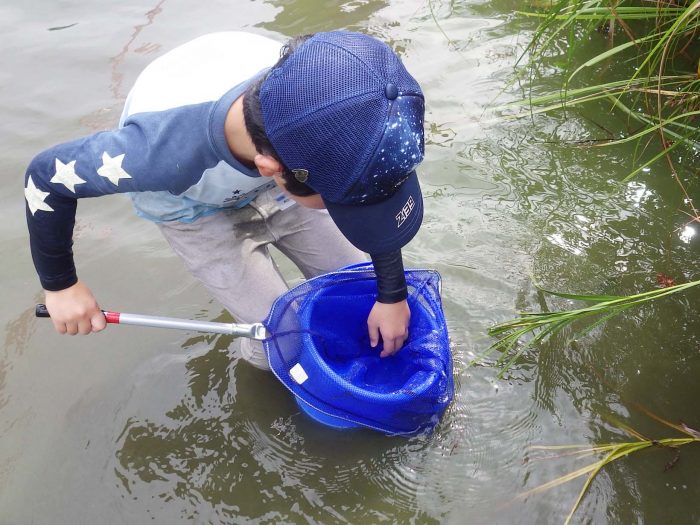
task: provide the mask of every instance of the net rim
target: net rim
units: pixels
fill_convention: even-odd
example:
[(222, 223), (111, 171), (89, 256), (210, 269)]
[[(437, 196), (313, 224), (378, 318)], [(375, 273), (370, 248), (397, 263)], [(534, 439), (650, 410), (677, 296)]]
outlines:
[[(269, 328), (268, 324), (264, 323), (271, 336), (263, 341), (267, 359), (274, 376), (292, 393), (297, 403), (301, 401), (328, 418), (351, 423), (357, 427), (364, 427), (390, 436), (413, 435), (425, 429), (434, 427), (441, 417), (436, 412), (410, 429), (397, 428), (347, 411), (341, 416), (331, 412), (325, 408), (326, 402), (312, 392), (305, 390), (298, 394), (294, 386), (301, 388), (288, 373), (283, 375), (283, 369), (289, 369), (280, 365), (279, 372), (270, 355), (274, 350), (279, 354), (280, 350), (273, 349), (275, 335)], [(447, 325), (441, 305), (442, 277), (437, 270), (425, 268), (408, 268), (406, 272), (425, 273), (436, 280), (436, 298), (434, 293), (421, 294), (428, 302), (431, 307), (437, 307), (438, 317), (444, 325), (444, 337), (449, 351), (449, 337), (447, 333)], [(285, 315), (287, 309), (300, 295), (290, 301), (287, 294), (302, 286), (313, 286), (314, 282), (328, 279), (329, 274), (323, 274), (304, 281), (281, 296), (274, 302), (266, 321), (280, 315)], [(336, 277), (355, 277), (359, 274), (365, 274), (363, 281), (377, 278), (371, 261), (348, 266), (330, 273)], [(315, 345), (311, 344), (316, 355), (316, 366), (321, 362), (324, 369), (324, 373), (337, 380), (337, 384), (348, 385), (352, 391), (359, 392), (364, 398), (367, 391), (360, 388), (344, 379), (331, 369), (317, 351)], [(442, 373), (449, 385), (453, 385), (453, 380), (450, 376), (452, 369), (451, 355), (446, 366)], [(399, 389), (392, 393), (374, 395), (372, 401), (380, 403), (389, 396), (395, 396)], [(419, 292), (429, 283), (430, 278), (423, 279), (413, 288)], [(441, 415), (451, 402), (452, 395), (448, 393), (446, 405), (439, 411)], [(280, 354), (276, 359), (282, 364), (287, 362)], [(303, 332), (302, 338), (310, 337), (309, 332)], [(437, 375), (438, 371), (430, 370), (430, 375)], [(431, 386), (424, 382), (427, 391)], [(317, 420), (322, 424), (327, 424), (321, 420)], [(329, 428), (334, 426), (328, 423)], [(419, 392), (425, 392), (422, 388)]]

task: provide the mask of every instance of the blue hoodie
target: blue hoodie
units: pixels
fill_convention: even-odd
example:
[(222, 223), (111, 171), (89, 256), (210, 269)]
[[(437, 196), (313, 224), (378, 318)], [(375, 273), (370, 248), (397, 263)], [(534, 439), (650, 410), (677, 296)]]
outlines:
[(77, 280), (72, 251), (72, 235), (78, 198), (130, 192), (138, 215), (157, 222), (178, 220), (188, 222), (223, 209), (242, 207), (274, 183), (236, 160), (228, 147), (224, 133), (224, 122), (230, 107), (254, 78), (276, 62), (281, 44), (265, 37), (244, 33), (230, 32), (206, 35), (173, 50), (157, 59), (142, 72), (127, 98), (118, 129), (103, 132), (55, 146), (42, 152), (32, 160), (25, 174), (26, 211), (33, 259), (44, 290), (61, 290), (73, 285)]

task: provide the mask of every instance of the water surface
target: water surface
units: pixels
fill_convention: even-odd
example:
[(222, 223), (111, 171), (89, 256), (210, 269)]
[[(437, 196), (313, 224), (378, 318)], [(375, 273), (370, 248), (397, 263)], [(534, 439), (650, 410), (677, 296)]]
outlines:
[[(570, 458), (539, 459), (531, 446), (630, 440), (616, 422), (621, 421), (653, 439), (676, 435), (644, 414), (644, 409), (700, 429), (699, 293), (651, 305), (608, 323), (573, 346), (563, 337), (526, 356), (501, 380), (490, 362), (469, 368), (468, 363), (492, 342), (484, 333), (491, 324), (513, 317), (517, 310), (542, 308), (544, 299), (531, 283), (533, 279), (551, 289), (618, 294), (653, 289), (658, 271), (682, 281), (698, 277), (698, 236), (683, 240), (676, 230), (683, 222), (677, 190), (663, 167), (623, 186), (618, 183), (628, 172), (632, 148), (594, 151), (569, 144), (601, 132), (585, 115), (495, 123), (486, 106), (520, 97), (524, 92), (507, 80), (534, 24), (513, 15), (520, 2), (329, 1), (294, 0), (189, 2), (181, 1), (40, 2), (0, 5), (4, 68), (0, 68), (0, 134), (3, 163), (0, 189), (4, 300), (0, 305), (5, 343), (0, 354), (0, 514), (2, 523), (475, 523), (556, 523), (564, 520), (582, 485), (582, 479), (520, 500), (515, 496), (584, 465)], [(131, 83), (148, 62), (176, 45), (207, 32), (242, 28), (276, 38), (338, 28), (366, 31), (389, 42), (423, 86), (427, 100), (427, 152), (420, 174), (425, 200), (424, 228), (404, 252), (407, 265), (435, 268), (443, 275), (443, 299), (453, 345), (456, 397), (436, 432), (407, 439), (383, 437), (369, 431), (337, 432), (316, 425), (303, 416), (282, 386), (272, 377), (232, 358), (236, 343), (232, 338), (116, 326), (91, 337), (58, 337), (47, 322), (33, 318), (33, 305), (43, 297), (29, 257), (22, 196), (22, 174), (33, 154), (55, 143), (114, 126)], [(117, 196), (80, 202), (75, 247), (78, 270), (105, 308), (206, 320), (231, 320), (219, 305), (189, 277), (154, 226), (134, 217), (127, 199)], [(676, 462), (672, 450), (650, 450), (605, 469), (595, 481), (574, 520), (580, 523), (698, 523), (700, 447), (688, 446)], [(624, 122), (601, 111), (595, 116), (611, 130), (624, 129)], [(300, 278), (290, 262), (280, 261), (292, 284)], [(555, 71), (536, 88), (551, 89), (557, 82)], [(547, 300), (549, 308), (570, 307), (570, 302)]]

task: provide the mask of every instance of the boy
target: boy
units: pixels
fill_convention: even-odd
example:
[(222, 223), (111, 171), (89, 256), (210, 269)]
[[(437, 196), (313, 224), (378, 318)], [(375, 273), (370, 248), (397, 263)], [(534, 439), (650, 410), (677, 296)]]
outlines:
[[(129, 192), (138, 214), (157, 223), (166, 239), (196, 278), (241, 322), (256, 322), (265, 317), (274, 299), (286, 291), (286, 284), (273, 264), (266, 246), (273, 244), (294, 261), (307, 278), (364, 260), (363, 251), (370, 254), (376, 269), (379, 294), (367, 320), (371, 346), (383, 341), (382, 357), (398, 352), (405, 340), (410, 317), (400, 249), (415, 235), (422, 221), (422, 198), (414, 168), (423, 158), (423, 95), (418, 85), (388, 46), (364, 34), (338, 31), (294, 39), (279, 52), (279, 44), (264, 37), (242, 33), (218, 33), (201, 37), (158, 58), (141, 73), (126, 101), (119, 128), (55, 146), (39, 154), (29, 166), (25, 178), (25, 194), (33, 260), (46, 294), (46, 304), (57, 332), (81, 335), (102, 330), (106, 322), (90, 289), (77, 278), (71, 250), (77, 198)], [(243, 340), (242, 356), (258, 367), (268, 368), (261, 345)]]

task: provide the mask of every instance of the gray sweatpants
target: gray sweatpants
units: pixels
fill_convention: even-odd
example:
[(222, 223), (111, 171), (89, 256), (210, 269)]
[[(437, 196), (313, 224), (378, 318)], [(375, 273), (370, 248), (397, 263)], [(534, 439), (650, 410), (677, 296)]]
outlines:
[[(341, 234), (326, 211), (306, 208), (286, 198), (275, 188), (260, 194), (248, 205), (240, 209), (225, 210), (187, 223), (174, 221), (159, 224), (160, 229), (172, 248), (183, 260), (187, 268), (238, 321), (245, 323), (259, 322), (266, 317), (275, 299), (287, 291), (288, 286), (271, 257), (268, 247), (271, 243), (296, 264), (306, 278), (335, 270), (343, 266), (367, 260), (367, 256), (349, 243)], [(240, 355), (258, 368), (269, 369), (261, 343), (241, 338)]]

